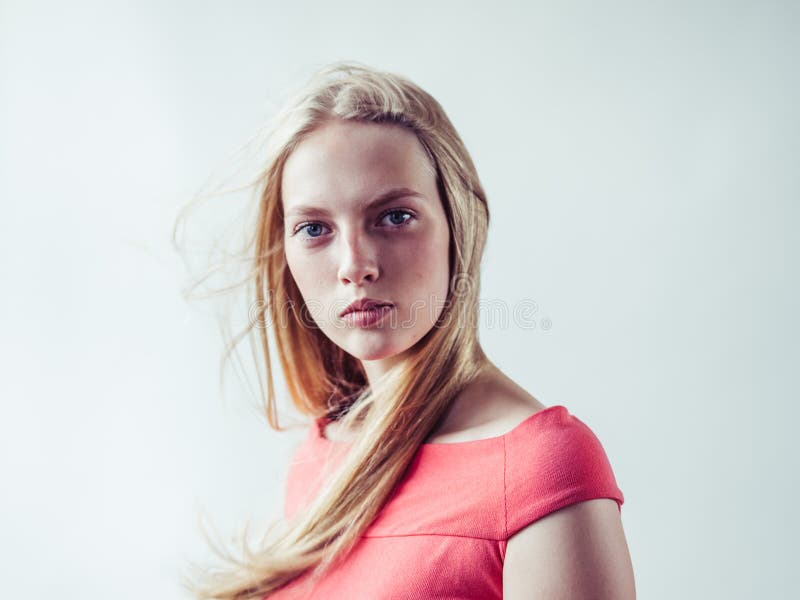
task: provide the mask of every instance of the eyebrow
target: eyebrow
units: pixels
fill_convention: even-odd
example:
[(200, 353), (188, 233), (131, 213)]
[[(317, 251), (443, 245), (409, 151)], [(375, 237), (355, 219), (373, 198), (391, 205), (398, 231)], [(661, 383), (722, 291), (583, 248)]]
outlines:
[[(379, 207), (396, 199), (402, 197), (413, 197), (424, 198), (424, 196), (410, 188), (400, 187), (395, 187), (383, 193), (361, 207), (365, 209)], [(330, 211), (325, 208), (308, 205), (297, 205), (287, 212), (286, 216), (304, 216), (317, 214), (326, 215), (331, 215)]]

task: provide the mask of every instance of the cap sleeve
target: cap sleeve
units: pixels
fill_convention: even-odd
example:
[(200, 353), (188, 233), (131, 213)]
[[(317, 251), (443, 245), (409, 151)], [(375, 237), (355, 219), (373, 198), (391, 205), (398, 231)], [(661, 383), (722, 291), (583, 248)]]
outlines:
[(571, 504), (595, 498), (610, 498), (616, 501), (620, 510), (625, 498), (618, 486), (606, 453), (599, 440), (590, 428), (562, 406), (554, 406), (536, 413), (525, 425), (511, 432), (505, 439), (505, 475), (506, 533), (508, 538), (537, 519)]

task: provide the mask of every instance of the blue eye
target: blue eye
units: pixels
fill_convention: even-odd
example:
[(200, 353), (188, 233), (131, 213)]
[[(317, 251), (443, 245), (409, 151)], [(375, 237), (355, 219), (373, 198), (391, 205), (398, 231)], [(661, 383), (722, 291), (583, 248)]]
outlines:
[(313, 238), (321, 236), (321, 231), (315, 235), (315, 234), (311, 233), (311, 228), (314, 228), (315, 231), (317, 227), (318, 228), (322, 228), (322, 225), (319, 223), (308, 223), (298, 228), (295, 233), (305, 230), (310, 235), (308, 236)]
[[(384, 221), (388, 216), (390, 219), (389, 228), (397, 229), (406, 225), (416, 216), (411, 212), (404, 209), (393, 209), (384, 213), (379, 219), (379, 223)], [(306, 232), (306, 239), (315, 239), (322, 236), (326, 227), (322, 223), (316, 222), (307, 222), (296, 227), (292, 233), (292, 236), (304, 231)]]
[(306, 235), (302, 237), (309, 240), (319, 238), (322, 234), (325, 227), (322, 223), (316, 222), (307, 222), (297, 226), (291, 231), (291, 235), (294, 236), (304, 231), (306, 232)]
[(403, 219), (399, 221), (392, 219), (391, 218), (392, 224), (399, 227), (404, 225), (414, 217), (412, 213), (406, 210), (400, 209), (395, 209), (388, 211), (382, 215), (381, 220), (382, 221), (387, 217), (398, 216), (396, 215), (404, 216), (408, 216), (408, 219)]

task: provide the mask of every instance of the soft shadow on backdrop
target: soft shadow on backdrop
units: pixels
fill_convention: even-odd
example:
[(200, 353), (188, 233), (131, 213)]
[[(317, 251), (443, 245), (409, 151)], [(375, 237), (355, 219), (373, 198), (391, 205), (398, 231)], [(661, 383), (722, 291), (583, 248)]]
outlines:
[[(181, 598), (177, 575), (186, 560), (207, 557), (196, 519), (205, 513), (224, 534), (234, 535), (248, 518), (256, 523), (279, 510), (287, 459), (303, 431), (279, 434), (268, 429), (247, 389), (230, 373), (220, 396), (218, 365), (222, 344), (212, 305), (183, 301), (184, 264), (170, 246), (171, 227), (180, 207), (213, 178), (223, 178), (281, 96), (322, 64), (345, 58), (405, 74), (440, 99), (475, 160), (493, 212), (481, 291), (488, 310), (480, 335), (489, 357), (546, 405), (564, 404), (601, 438), (626, 499), (622, 512), (640, 598), (784, 598), (800, 596), (794, 549), (800, 530), (793, 505), (800, 466), (792, 434), (797, 418), (798, 317), (798, 155), (800, 147), (798, 56), (800, 8), (784, 2), (560, 3), (405, 3), (401, 9), (360, 2), (298, 4), (242, 2), (224, 4), (6, 1), (0, 7), (0, 243), (2, 366), (0, 381), (0, 569), (6, 598)], [(527, 329), (490, 318), (496, 303), (528, 310)], [(233, 196), (203, 214), (209, 228), (234, 215), (242, 200)]]

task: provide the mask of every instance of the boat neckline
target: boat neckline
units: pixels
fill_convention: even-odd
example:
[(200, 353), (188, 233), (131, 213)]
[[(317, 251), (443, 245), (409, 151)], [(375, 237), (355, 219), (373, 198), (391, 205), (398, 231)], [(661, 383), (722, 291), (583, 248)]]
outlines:
[[(500, 441), (514, 434), (535, 420), (539, 415), (559, 409), (563, 411), (567, 411), (566, 407), (562, 405), (553, 405), (539, 410), (527, 417), (510, 430), (502, 434), (490, 437), (456, 442), (427, 442), (420, 444), (420, 448), (455, 447), (460, 447), (485, 444)], [(327, 444), (346, 446), (353, 442), (332, 440), (323, 435), (324, 425), (331, 421), (324, 416), (316, 419), (314, 425), (315, 438)]]

